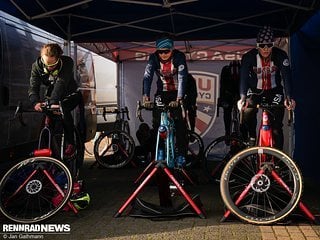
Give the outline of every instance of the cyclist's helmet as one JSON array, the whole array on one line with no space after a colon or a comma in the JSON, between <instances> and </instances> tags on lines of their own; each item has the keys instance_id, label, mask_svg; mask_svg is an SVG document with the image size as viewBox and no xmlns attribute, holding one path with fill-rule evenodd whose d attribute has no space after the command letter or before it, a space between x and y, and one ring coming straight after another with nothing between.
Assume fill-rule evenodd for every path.
<instances>
[{"instance_id":1,"label":"cyclist's helmet","mask_svg":"<svg viewBox=\"0 0 320 240\"><path fill-rule=\"evenodd\" d=\"M159 49L173 49L174 45L174 43L172 39L168 37L164 37L162 38L161 38L157 40L156 41L156 48Z\"/></svg>"},{"instance_id":2,"label":"cyclist's helmet","mask_svg":"<svg viewBox=\"0 0 320 240\"><path fill-rule=\"evenodd\" d=\"M81 193L74 195L70 198L71 203L72 202L76 209L81 210L87 208L90 203L90 196L89 194L85 192L81 192Z\"/></svg>"},{"instance_id":3,"label":"cyclist's helmet","mask_svg":"<svg viewBox=\"0 0 320 240\"><path fill-rule=\"evenodd\" d=\"M274 35L273 31L270 26L264 26L264 27L260 29L257 35L257 37L256 42L259 43L270 43L274 42Z\"/></svg>"}]
</instances>

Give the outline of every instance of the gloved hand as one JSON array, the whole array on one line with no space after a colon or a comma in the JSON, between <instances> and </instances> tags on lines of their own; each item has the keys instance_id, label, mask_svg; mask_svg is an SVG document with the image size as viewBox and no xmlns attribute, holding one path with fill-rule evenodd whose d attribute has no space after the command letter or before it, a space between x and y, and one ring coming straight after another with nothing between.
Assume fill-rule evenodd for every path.
<instances>
[{"instance_id":1,"label":"gloved hand","mask_svg":"<svg viewBox=\"0 0 320 240\"><path fill-rule=\"evenodd\" d=\"M153 108L153 102L151 102L149 97L147 96L143 96L143 104L142 104L144 108L150 109Z\"/></svg>"},{"instance_id":2,"label":"gloved hand","mask_svg":"<svg viewBox=\"0 0 320 240\"><path fill-rule=\"evenodd\" d=\"M244 99L240 99L239 101L238 99L237 106L239 111L240 111L244 110L247 105L246 100Z\"/></svg>"},{"instance_id":3,"label":"gloved hand","mask_svg":"<svg viewBox=\"0 0 320 240\"><path fill-rule=\"evenodd\" d=\"M148 109L152 109L154 105L153 106L153 102L149 101L147 101L143 103L143 107L147 108Z\"/></svg>"},{"instance_id":4,"label":"gloved hand","mask_svg":"<svg viewBox=\"0 0 320 240\"><path fill-rule=\"evenodd\" d=\"M296 105L296 102L292 99L287 99L289 98L285 99L284 103L285 107L289 110L294 110Z\"/></svg>"},{"instance_id":5,"label":"gloved hand","mask_svg":"<svg viewBox=\"0 0 320 240\"><path fill-rule=\"evenodd\" d=\"M40 107L44 104L40 102L36 103L34 106L34 110L40 112L42 112L42 108Z\"/></svg>"},{"instance_id":6,"label":"gloved hand","mask_svg":"<svg viewBox=\"0 0 320 240\"><path fill-rule=\"evenodd\" d=\"M169 107L176 108L179 106L179 102L177 99L176 101L172 101L169 103Z\"/></svg>"}]
</instances>

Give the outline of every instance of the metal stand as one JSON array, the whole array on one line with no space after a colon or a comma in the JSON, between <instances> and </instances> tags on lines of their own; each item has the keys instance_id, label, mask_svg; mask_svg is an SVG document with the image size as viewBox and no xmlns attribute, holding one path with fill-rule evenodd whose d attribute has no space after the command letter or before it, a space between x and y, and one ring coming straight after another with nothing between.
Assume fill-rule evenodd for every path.
<instances>
[{"instance_id":1,"label":"metal stand","mask_svg":"<svg viewBox=\"0 0 320 240\"><path fill-rule=\"evenodd\" d=\"M318 225L320 224L318 219L316 218L302 201L299 201L298 205L303 214L311 221ZM279 184L281 186L286 190L289 195L292 195L292 193L287 185L283 182L281 178L276 172L277 171L272 171L271 173L274 178ZM239 196L235 202L238 205L246 194L247 194L250 188L250 185L248 185ZM223 222L230 216L231 212L230 210L226 210L223 216L220 221ZM259 173L257 174L262 173L262 171L261 169Z\"/></svg>"},{"instance_id":2,"label":"metal stand","mask_svg":"<svg viewBox=\"0 0 320 240\"><path fill-rule=\"evenodd\" d=\"M152 165L154 165L153 169L151 171L145 178L142 182L130 196L121 207L115 214L114 217L116 218L121 216L121 215L131 202L133 201L143 188L155 174L158 171L164 171L165 173L174 184L177 188L181 194L190 205L198 216L203 219L205 218L205 215L195 203L190 196L184 189L174 176L170 171L166 165L161 162L156 162L158 163L152 162L154 163L150 163L146 169L138 179L142 179L140 178L150 169Z\"/></svg>"},{"instance_id":3,"label":"metal stand","mask_svg":"<svg viewBox=\"0 0 320 240\"><path fill-rule=\"evenodd\" d=\"M155 166L157 162L153 160L154 161L151 161L148 165L138 177L134 182L135 184L139 183L144 176ZM184 168L180 168L177 170L181 171L181 172L185 178L190 184L195 185L194 181L192 179L188 174Z\"/></svg>"}]
</instances>

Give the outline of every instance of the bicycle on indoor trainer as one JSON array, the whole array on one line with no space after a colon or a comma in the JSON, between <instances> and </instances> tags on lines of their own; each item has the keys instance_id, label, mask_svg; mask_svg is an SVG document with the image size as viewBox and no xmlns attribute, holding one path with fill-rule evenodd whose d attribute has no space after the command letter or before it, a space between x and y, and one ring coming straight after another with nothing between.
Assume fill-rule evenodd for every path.
<instances>
[{"instance_id":1,"label":"bicycle on indoor trainer","mask_svg":"<svg viewBox=\"0 0 320 240\"><path fill-rule=\"evenodd\" d=\"M79 213L77 209L70 199L70 196L80 192L80 185L73 184L77 181L80 164L83 161L84 149L78 130L74 128L75 147L76 147L75 153L67 158L64 155L65 144L62 120L63 118L63 112L59 105L54 107L44 103L41 113L45 115L44 126L39 134L38 148L33 151L30 157L14 165L3 177L0 182L0 210L6 217L16 222L25 223L33 223L45 220L55 214L67 204L67 208L72 209L75 214ZM19 120L23 123L22 116L22 112L29 112L23 109L20 103L16 111L15 115L19 115Z\"/></svg>"},{"instance_id":2,"label":"bicycle on indoor trainer","mask_svg":"<svg viewBox=\"0 0 320 240\"><path fill-rule=\"evenodd\" d=\"M161 119L160 126L165 126L158 129L157 134L157 142L155 143L157 147L155 154L161 154L155 156L154 160L149 163L149 164L135 181L137 184L145 174L154 166L155 162L160 160L166 159L172 161L171 168L176 168L173 162L175 161L175 152L176 146L174 145L175 139L175 133L174 122L170 115L170 109L167 105L165 108L161 105L159 106L157 105L152 108L144 108L138 100L136 112L136 117L141 121L139 122L144 122L141 111L143 109L149 110L151 111L155 108L159 109L166 114L161 115ZM187 179L190 184L195 185L193 181L189 176L185 170L184 167L188 167L189 168L199 163L203 155L203 142L201 138L197 133L193 132L188 129L187 134L188 141L186 161L185 166L177 168L178 172L182 173L183 177ZM185 119L185 113L183 105L180 105L183 116ZM170 151L163 151L168 146L170 147ZM164 152L170 156L163 156ZM162 149L158 149L160 144ZM165 138L166 143L161 136ZM166 133L170 133L168 137ZM165 131L162 134L161 131Z\"/></svg>"},{"instance_id":3,"label":"bicycle on indoor trainer","mask_svg":"<svg viewBox=\"0 0 320 240\"><path fill-rule=\"evenodd\" d=\"M154 160L149 164L145 170L136 181L142 179L142 176L148 174L133 193L131 195L117 212L114 216L119 217L130 203L133 201L142 189L147 183L155 174L159 170L165 171L164 172L173 183L181 194L192 208L197 215L201 218L205 218L203 213L183 187L175 177L169 169L173 169L175 168L182 169L182 166L179 165L179 161L176 157L175 148L175 133L174 120L170 116L170 107L162 103L158 102L151 108L146 108L141 105L140 101L138 101L137 108L137 116L142 122L141 109L145 109L152 110L156 108L161 111L160 125L157 132L156 144Z\"/></svg>"},{"instance_id":4,"label":"bicycle on indoor trainer","mask_svg":"<svg viewBox=\"0 0 320 240\"><path fill-rule=\"evenodd\" d=\"M313 222L317 222L317 220L304 204L300 201L302 192L302 175L297 165L288 155L274 147L274 139L272 135L272 126L271 122L272 113L271 109L285 106L278 104L271 104L264 101L260 105L252 106L247 106L261 109L261 122L258 135L257 146L244 149L229 160L226 165L221 175L220 188L222 199L228 209L221 220L223 221L232 213L244 221L256 224L270 224L281 220L286 217L298 206L307 217ZM290 111L289 116L294 112Z\"/></svg>"}]
</instances>

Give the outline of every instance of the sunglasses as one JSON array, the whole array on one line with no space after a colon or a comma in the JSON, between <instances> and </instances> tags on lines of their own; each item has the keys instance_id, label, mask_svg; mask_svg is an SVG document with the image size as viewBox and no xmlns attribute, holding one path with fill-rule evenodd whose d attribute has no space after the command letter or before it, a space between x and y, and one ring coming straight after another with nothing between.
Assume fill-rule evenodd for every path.
<instances>
[{"instance_id":1,"label":"sunglasses","mask_svg":"<svg viewBox=\"0 0 320 240\"><path fill-rule=\"evenodd\" d=\"M157 50L157 53L160 54L167 54L171 52L171 50L167 49L163 50Z\"/></svg>"},{"instance_id":2,"label":"sunglasses","mask_svg":"<svg viewBox=\"0 0 320 240\"><path fill-rule=\"evenodd\" d=\"M272 43L257 43L257 47L259 48L263 48L267 47L268 48L272 48L274 45L273 41Z\"/></svg>"},{"instance_id":3,"label":"sunglasses","mask_svg":"<svg viewBox=\"0 0 320 240\"><path fill-rule=\"evenodd\" d=\"M52 64L46 64L42 58L41 57L41 61L45 66L46 67L52 67L56 66L59 62L60 59L58 58L56 62Z\"/></svg>"}]
</instances>

